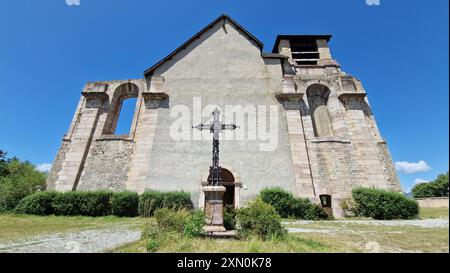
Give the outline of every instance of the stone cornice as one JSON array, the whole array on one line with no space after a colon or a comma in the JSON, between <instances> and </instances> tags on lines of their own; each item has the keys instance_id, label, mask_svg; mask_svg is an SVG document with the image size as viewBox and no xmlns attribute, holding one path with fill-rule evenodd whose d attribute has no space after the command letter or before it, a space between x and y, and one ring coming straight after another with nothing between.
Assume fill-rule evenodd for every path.
<instances>
[{"instance_id":1,"label":"stone cornice","mask_svg":"<svg viewBox=\"0 0 450 273\"><path fill-rule=\"evenodd\" d=\"M108 94L104 91L83 91L82 94L86 99L96 99L105 100L109 98Z\"/></svg>"},{"instance_id":2,"label":"stone cornice","mask_svg":"<svg viewBox=\"0 0 450 273\"><path fill-rule=\"evenodd\" d=\"M145 100L163 100L168 98L170 96L167 93L163 92L154 92L144 91L146 92L142 92L142 96L143 96Z\"/></svg>"},{"instance_id":3,"label":"stone cornice","mask_svg":"<svg viewBox=\"0 0 450 273\"><path fill-rule=\"evenodd\" d=\"M364 99L367 95L366 93L360 92L343 92L338 94L338 98L342 101L343 101L354 98L359 99Z\"/></svg>"},{"instance_id":4,"label":"stone cornice","mask_svg":"<svg viewBox=\"0 0 450 273\"><path fill-rule=\"evenodd\" d=\"M301 101L304 95L304 93L276 93L275 96L279 101L283 101L296 102Z\"/></svg>"}]
</instances>

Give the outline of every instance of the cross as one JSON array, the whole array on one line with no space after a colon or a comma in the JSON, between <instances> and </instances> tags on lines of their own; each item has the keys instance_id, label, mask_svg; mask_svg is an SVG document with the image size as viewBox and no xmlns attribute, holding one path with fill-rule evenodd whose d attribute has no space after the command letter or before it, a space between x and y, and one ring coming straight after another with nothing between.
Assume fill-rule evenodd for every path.
<instances>
[{"instance_id":1,"label":"cross","mask_svg":"<svg viewBox=\"0 0 450 273\"><path fill-rule=\"evenodd\" d=\"M191 127L200 130L209 130L213 135L213 148L212 165L210 168L210 177L208 180L208 184L212 186L219 186L221 182L220 173L221 175L221 168L219 164L219 134L224 130L233 130L240 127L234 124L222 124L219 120L220 112L217 107L212 113L213 117L213 122L209 124L204 124L202 123L196 126Z\"/></svg>"}]
</instances>

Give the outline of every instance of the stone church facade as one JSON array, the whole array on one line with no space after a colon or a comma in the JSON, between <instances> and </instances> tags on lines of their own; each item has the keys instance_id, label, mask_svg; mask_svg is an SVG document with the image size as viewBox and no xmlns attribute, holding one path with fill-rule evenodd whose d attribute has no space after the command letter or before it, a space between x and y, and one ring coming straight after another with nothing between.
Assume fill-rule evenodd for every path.
<instances>
[{"instance_id":1,"label":"stone church facade","mask_svg":"<svg viewBox=\"0 0 450 273\"><path fill-rule=\"evenodd\" d=\"M225 202L240 207L266 187L281 187L300 197L305 197L317 202L331 203L335 216L340 214L339 201L350 196L353 188L361 186L400 191L401 187L386 143L380 134L363 86L359 80L341 70L339 64L332 57L328 44L330 35L278 35L272 53L264 53L262 43L226 14L222 15L165 58L144 72L144 78L108 81L88 82L84 88L69 129L63 140L47 180L48 189L60 191L108 189L142 192L148 189L163 191L183 190L191 193L193 203L201 208L205 204L201 188L207 182L211 160L211 140L173 139L170 133L171 127L177 117L173 115L174 106L185 105L191 112L200 98L202 105L216 105L222 109L227 105L242 105L274 107L277 111L268 115L277 122L277 143L273 149L262 150L257 139L220 141L220 159L223 184L226 188ZM136 97L136 105L130 131L128 135L116 135L115 130L123 100ZM250 124L238 124L243 131L250 128ZM197 121L187 120L189 129ZM209 118L204 116L202 122Z\"/></svg>"}]
</instances>

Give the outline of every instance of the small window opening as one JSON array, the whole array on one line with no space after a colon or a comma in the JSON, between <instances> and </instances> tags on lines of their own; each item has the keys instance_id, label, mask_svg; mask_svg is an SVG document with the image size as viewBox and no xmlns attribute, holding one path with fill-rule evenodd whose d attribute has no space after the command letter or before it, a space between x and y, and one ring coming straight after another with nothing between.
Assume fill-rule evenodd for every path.
<instances>
[{"instance_id":1,"label":"small window opening","mask_svg":"<svg viewBox=\"0 0 450 273\"><path fill-rule=\"evenodd\" d=\"M331 195L320 195L320 199L322 207L325 208L331 208L332 206L331 200L332 201Z\"/></svg>"},{"instance_id":2,"label":"small window opening","mask_svg":"<svg viewBox=\"0 0 450 273\"><path fill-rule=\"evenodd\" d=\"M116 136L117 135L125 135L130 133L136 104L137 100L137 98L131 98L123 100L120 108L118 120L115 131Z\"/></svg>"},{"instance_id":3,"label":"small window opening","mask_svg":"<svg viewBox=\"0 0 450 273\"><path fill-rule=\"evenodd\" d=\"M306 41L299 43L295 43L291 45L292 58L293 58L295 62L299 65L317 65L320 58L320 53L319 55L318 47L316 41Z\"/></svg>"}]
</instances>

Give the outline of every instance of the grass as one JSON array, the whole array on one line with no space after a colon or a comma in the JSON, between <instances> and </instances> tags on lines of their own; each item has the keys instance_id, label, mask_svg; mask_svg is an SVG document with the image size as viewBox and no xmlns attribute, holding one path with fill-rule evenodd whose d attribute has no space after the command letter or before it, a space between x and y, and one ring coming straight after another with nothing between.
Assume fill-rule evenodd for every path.
<instances>
[{"instance_id":1,"label":"grass","mask_svg":"<svg viewBox=\"0 0 450 273\"><path fill-rule=\"evenodd\" d=\"M313 239L305 238L299 235L289 235L285 240L274 240L264 241L254 238L244 240L228 239L194 238L184 238L174 234L171 234L161 242L158 242L158 247L156 252L163 253L318 253L339 252L339 246L331 246L331 244L319 242ZM150 242L147 238L115 249L113 252L118 253L142 253L147 252L147 244Z\"/></svg>"},{"instance_id":2,"label":"grass","mask_svg":"<svg viewBox=\"0 0 450 273\"><path fill-rule=\"evenodd\" d=\"M419 217L422 219L440 219L440 218L444 219L448 219L449 217L449 208L420 208L420 212Z\"/></svg>"},{"instance_id":3,"label":"grass","mask_svg":"<svg viewBox=\"0 0 450 273\"><path fill-rule=\"evenodd\" d=\"M0 242L13 241L25 237L30 236L64 232L68 231L95 228L105 228L115 226L125 226L129 228L143 228L148 219L144 218L123 218L114 216L98 217L88 217L76 216L72 217L54 216L36 216L26 215L4 214L0 214Z\"/></svg>"},{"instance_id":4,"label":"grass","mask_svg":"<svg viewBox=\"0 0 450 273\"><path fill-rule=\"evenodd\" d=\"M328 252L370 252L374 251L385 252L449 252L449 228L427 228L408 226L384 226L335 221L321 221L298 224L293 221L289 221L288 227L305 229L312 232L307 232L292 234L285 240L262 241L258 239L236 240L201 238L185 238L175 235L171 235L163 242L158 245L157 252L181 252L185 253L198 252L235 253L239 252L256 253L268 253L311 252L315 253ZM88 229L98 229L116 227L120 227L132 229L143 229L147 222L154 220L147 218L122 218L113 216L101 217L90 217L32 216L28 215L0 214L0 243L17 240L30 236L58 233ZM117 248L111 252L143 253L147 251L148 240L142 240ZM449 209L434 208L432 209L420 209L420 219L434 219L443 218L448 219Z\"/></svg>"}]
</instances>

